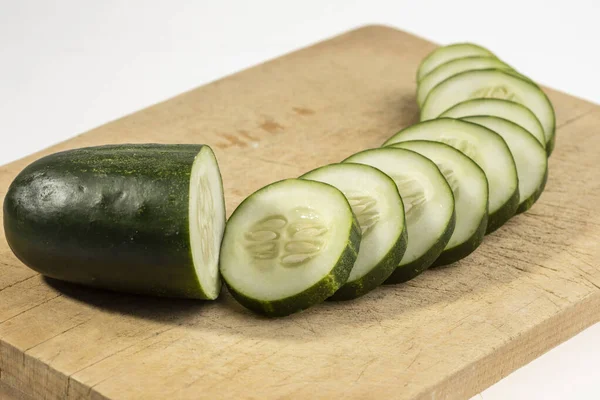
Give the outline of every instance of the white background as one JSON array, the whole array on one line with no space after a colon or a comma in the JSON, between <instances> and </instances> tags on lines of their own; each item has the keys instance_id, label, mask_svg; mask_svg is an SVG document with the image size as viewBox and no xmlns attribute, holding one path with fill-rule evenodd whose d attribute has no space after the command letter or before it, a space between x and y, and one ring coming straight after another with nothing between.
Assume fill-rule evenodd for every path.
<instances>
[{"instance_id":1,"label":"white background","mask_svg":"<svg viewBox=\"0 0 600 400\"><path fill-rule=\"evenodd\" d=\"M543 1L426 1L420 0L366 1L320 0L283 1L123 1L60 1L0 0L0 165L104 123L207 82L355 27L369 23L382 23L394 26L443 44L459 41L473 41L488 47L501 57L539 82L600 104L600 59L598 55L600 4L599 0ZM600 378L596 360L600 360L600 325L596 325L506 378L480 395L484 399L600 399L600 387L594 383Z\"/></svg>"}]
</instances>

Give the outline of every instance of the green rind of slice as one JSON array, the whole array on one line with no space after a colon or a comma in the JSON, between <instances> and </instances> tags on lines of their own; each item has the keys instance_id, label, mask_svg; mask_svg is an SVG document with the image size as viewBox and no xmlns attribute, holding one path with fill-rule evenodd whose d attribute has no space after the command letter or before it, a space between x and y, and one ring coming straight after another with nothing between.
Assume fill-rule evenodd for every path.
<instances>
[{"instance_id":1,"label":"green rind of slice","mask_svg":"<svg viewBox=\"0 0 600 400\"><path fill-rule=\"evenodd\" d=\"M475 251L480 246L484 239L488 224L488 215L486 214L477 229L470 238L461 244L449 249L444 250L431 266L432 268L451 264L465 258Z\"/></svg>"},{"instance_id":2,"label":"green rind of slice","mask_svg":"<svg viewBox=\"0 0 600 400\"><path fill-rule=\"evenodd\" d=\"M473 116L493 116L503 118L511 121L522 127L535 136L542 146L546 147L546 141L543 127L533 112L521 104L510 100L490 98L479 98L465 101L457 104L443 113L440 117L456 118L458 119Z\"/></svg>"},{"instance_id":3,"label":"green rind of slice","mask_svg":"<svg viewBox=\"0 0 600 400\"><path fill-rule=\"evenodd\" d=\"M519 76L496 69L488 69L484 70L467 71L453 76L440 83L431 90L421 110L421 121L438 118L445 112L457 104L471 99L482 98L500 98L516 102L530 109L536 116L542 125L546 141L546 150L548 155L552 153L555 143L555 135L556 119L553 107L547 96L540 87L534 83Z\"/></svg>"},{"instance_id":4,"label":"green rind of slice","mask_svg":"<svg viewBox=\"0 0 600 400\"><path fill-rule=\"evenodd\" d=\"M234 298L243 306L257 313L270 317L283 317L306 309L312 306L323 302L334 294L345 284L357 257L360 245L361 235L361 230L357 220L353 216L353 222L347 245L344 251L337 262L328 275L313 285L300 293L281 299L269 301L254 299L237 290L233 287L225 280L226 286Z\"/></svg>"},{"instance_id":5,"label":"green rind of slice","mask_svg":"<svg viewBox=\"0 0 600 400\"><path fill-rule=\"evenodd\" d=\"M304 174L300 178L322 182L335 186L346 196L359 222L363 221L363 233L360 250L356 261L348 280L329 300L348 300L357 298L380 286L395 269L402 259L407 247L407 237L403 203L394 181L387 175L378 169L367 165L350 163L342 163L323 166Z\"/></svg>"},{"instance_id":6,"label":"green rind of slice","mask_svg":"<svg viewBox=\"0 0 600 400\"><path fill-rule=\"evenodd\" d=\"M545 150L535 137L528 131L514 122L503 118L491 116L474 116L463 118L463 120L481 125L492 130L502 136L513 155L517 169L519 181L519 206L516 212L528 209L541 194L547 178L548 162Z\"/></svg>"},{"instance_id":7,"label":"green rind of slice","mask_svg":"<svg viewBox=\"0 0 600 400\"><path fill-rule=\"evenodd\" d=\"M251 194L236 208L227 223L221 248L220 269L222 277L233 296L241 304L252 311L271 317L285 316L308 308L325 300L332 295L347 281L358 254L362 235L359 223L343 193L333 186L322 182L300 179L286 179L268 185Z\"/></svg>"},{"instance_id":8,"label":"green rind of slice","mask_svg":"<svg viewBox=\"0 0 600 400\"><path fill-rule=\"evenodd\" d=\"M437 67L428 74L418 83L417 94L417 103L421 108L426 99L428 94L436 85L457 74L468 71L495 68L505 70L512 70L512 67L495 57L491 56L471 56L452 60Z\"/></svg>"},{"instance_id":9,"label":"green rind of slice","mask_svg":"<svg viewBox=\"0 0 600 400\"><path fill-rule=\"evenodd\" d=\"M424 58L419 66L417 73L417 82L421 81L424 77L437 67L454 59L472 56L495 56L492 52L478 45L471 43L458 43L440 47L430 53Z\"/></svg>"},{"instance_id":10,"label":"green rind of slice","mask_svg":"<svg viewBox=\"0 0 600 400\"><path fill-rule=\"evenodd\" d=\"M394 179L407 210L407 228L408 242L407 249L402 260L396 270L408 271L407 276L413 277L425 270L439 255L450 240L455 224L454 197L450 186L436 164L419 153L410 150L397 148L382 148L366 150L355 154L343 161L347 163L356 163L369 165L377 168L389 175ZM402 271L397 275L404 275Z\"/></svg>"},{"instance_id":11,"label":"green rind of slice","mask_svg":"<svg viewBox=\"0 0 600 400\"><path fill-rule=\"evenodd\" d=\"M493 213L489 213L487 226L486 230L486 234L490 234L499 228L507 222L511 218L515 215L518 209L519 205L519 193L517 189L511 197L503 206Z\"/></svg>"},{"instance_id":12,"label":"green rind of slice","mask_svg":"<svg viewBox=\"0 0 600 400\"><path fill-rule=\"evenodd\" d=\"M407 234L406 225L405 225L400 238L392 250L384 257L380 263L376 266L367 274L360 279L352 282L347 282L327 300L349 300L357 298L371 291L375 288L386 282L388 278L394 274L406 250L408 238Z\"/></svg>"},{"instance_id":13,"label":"green rind of slice","mask_svg":"<svg viewBox=\"0 0 600 400\"><path fill-rule=\"evenodd\" d=\"M443 174L453 190L455 201L456 225L451 238L444 250L431 267L449 264L467 256L472 252L482 243L487 226L489 193L488 182L484 171L470 158L458 150L446 144L433 141L415 140L393 144L388 147L405 148L417 152L427 157L437 164Z\"/></svg>"},{"instance_id":14,"label":"green rind of slice","mask_svg":"<svg viewBox=\"0 0 600 400\"><path fill-rule=\"evenodd\" d=\"M429 267L433 266L434 262L439 258L451 237L455 227L456 221L456 215L453 211L450 221L445 230L436 243L421 257L409 263L397 268L384 283L387 284L394 284L407 282L424 272Z\"/></svg>"},{"instance_id":15,"label":"green rind of slice","mask_svg":"<svg viewBox=\"0 0 600 400\"><path fill-rule=\"evenodd\" d=\"M426 121L410 126L394 135L385 142L382 146L389 146L396 143L412 140L431 140L448 144L458 149L471 158L485 171L489 184L490 202L488 224L486 232L490 233L497 229L515 214L519 204L518 178L513 156L503 138L495 132L483 126L460 120L448 118L440 118ZM501 158L493 163L487 161L490 156ZM498 170L498 164L501 160L502 168ZM480 150L479 146L486 146Z\"/></svg>"},{"instance_id":16,"label":"green rind of slice","mask_svg":"<svg viewBox=\"0 0 600 400\"><path fill-rule=\"evenodd\" d=\"M547 168L543 178L542 183L534 193L526 200L522 202L517 209L516 214L522 213L530 209L537 201L540 197L544 190L547 183L548 176L548 172Z\"/></svg>"}]
</instances>

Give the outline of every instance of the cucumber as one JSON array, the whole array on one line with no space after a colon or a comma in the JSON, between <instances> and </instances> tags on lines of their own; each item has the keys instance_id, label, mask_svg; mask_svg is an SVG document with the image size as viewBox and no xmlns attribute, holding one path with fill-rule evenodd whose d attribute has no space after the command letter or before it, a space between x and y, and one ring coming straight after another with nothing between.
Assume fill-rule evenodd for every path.
<instances>
[{"instance_id":1,"label":"cucumber","mask_svg":"<svg viewBox=\"0 0 600 400\"><path fill-rule=\"evenodd\" d=\"M463 120L484 126L494 131L504 138L512 154L516 164L519 184L519 193L520 195L519 206L516 213L524 212L532 206L540 196L546 184L548 171L547 166L547 158L546 153L543 147L532 134L520 126L508 120L497 117L489 116L476 116L472 117L465 117Z\"/></svg>"},{"instance_id":2,"label":"cucumber","mask_svg":"<svg viewBox=\"0 0 600 400\"><path fill-rule=\"evenodd\" d=\"M418 140L393 144L390 147L412 150L432 160L438 167L450 185L454 195L455 203L456 223L454 231L444 250L432 266L446 265L464 258L474 251L482 242L486 231L488 218L488 182L484 171L472 160L461 152L450 146L439 142Z\"/></svg>"},{"instance_id":3,"label":"cucumber","mask_svg":"<svg viewBox=\"0 0 600 400\"><path fill-rule=\"evenodd\" d=\"M429 73L419 82L417 90L417 103L421 108L429 92L438 84L450 77L462 72L475 70L495 68L512 70L510 66L493 56L472 56L452 60L437 67Z\"/></svg>"},{"instance_id":4,"label":"cucumber","mask_svg":"<svg viewBox=\"0 0 600 400\"><path fill-rule=\"evenodd\" d=\"M361 229L343 192L330 185L320 182L301 179L287 179L263 187L245 199L232 214L226 227L221 249L220 270L229 290L239 303L251 310L269 316L284 316L305 309L330 297L346 282L357 257L361 239Z\"/></svg>"},{"instance_id":5,"label":"cucumber","mask_svg":"<svg viewBox=\"0 0 600 400\"><path fill-rule=\"evenodd\" d=\"M225 224L225 210L221 177L215 156L207 145L147 145L114 145L77 149L49 155L29 165L12 181L4 202L4 226L7 241L17 257L32 269L52 278L111 290L153 295L205 299L216 299L220 292L221 284L218 272L219 249Z\"/></svg>"},{"instance_id":6,"label":"cucumber","mask_svg":"<svg viewBox=\"0 0 600 400\"><path fill-rule=\"evenodd\" d=\"M384 146L411 140L427 140L445 143L463 152L479 165L485 173L489 184L489 213L486 233L491 233L511 218L516 212L519 205L519 191L517 170L513 157L506 143L501 136L485 127L465 121L447 118L441 118L412 125L393 136L385 142ZM410 244L410 228L409 230L409 246Z\"/></svg>"},{"instance_id":7,"label":"cucumber","mask_svg":"<svg viewBox=\"0 0 600 400\"><path fill-rule=\"evenodd\" d=\"M382 284L392 273L401 261L407 246L407 241L404 206L394 181L388 176L376 168L360 164L344 163L330 165L319 168L304 174L301 178L323 182L334 186L343 192L349 202L361 228L362 236L358 256L347 281L330 299L335 300L344 300L353 299L363 295Z\"/></svg>"},{"instance_id":8,"label":"cucumber","mask_svg":"<svg viewBox=\"0 0 600 400\"><path fill-rule=\"evenodd\" d=\"M536 138L545 149L546 143L543 127L533 112L526 107L518 103L509 100L490 98L479 98L465 101L457 104L443 113L440 117L459 118L471 116L481 116L485 115L503 118L511 121L519 125L524 128L536 137Z\"/></svg>"},{"instance_id":9,"label":"cucumber","mask_svg":"<svg viewBox=\"0 0 600 400\"><path fill-rule=\"evenodd\" d=\"M419 67L417 73L417 82L419 82L429 73L439 66L455 59L474 56L481 56L494 57L494 54L488 50L480 46L470 43L458 43L437 48L424 58Z\"/></svg>"},{"instance_id":10,"label":"cucumber","mask_svg":"<svg viewBox=\"0 0 600 400\"><path fill-rule=\"evenodd\" d=\"M383 148L363 151L348 157L344 162L370 165L379 169L391 177L396 184L404 204L408 237L408 243L406 251L399 265L385 283L400 283L414 278L426 269L439 257L452 235L455 223L454 200L451 188L442 174L434 163L425 157L415 152L403 149Z\"/></svg>"},{"instance_id":11,"label":"cucumber","mask_svg":"<svg viewBox=\"0 0 600 400\"><path fill-rule=\"evenodd\" d=\"M499 98L513 101L523 105L531 110L539 120L543 128L546 142L546 148L548 155L552 152L555 140L555 115L552 105L543 91L533 83L501 70L491 69L464 72L453 76L444 81L431 90L421 110L421 120L424 121L438 117L446 111L457 104L470 99L481 98Z\"/></svg>"}]
</instances>

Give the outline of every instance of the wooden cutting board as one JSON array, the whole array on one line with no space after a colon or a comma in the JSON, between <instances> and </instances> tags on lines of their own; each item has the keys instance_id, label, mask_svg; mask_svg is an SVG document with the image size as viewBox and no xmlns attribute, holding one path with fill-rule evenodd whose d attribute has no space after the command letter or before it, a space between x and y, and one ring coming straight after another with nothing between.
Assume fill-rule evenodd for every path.
<instances>
[{"instance_id":1,"label":"wooden cutting board","mask_svg":"<svg viewBox=\"0 0 600 400\"><path fill-rule=\"evenodd\" d=\"M249 313L225 293L215 302L159 299L110 293L46 280L22 265L10 252L3 235L0 239L0 388L8 395L48 399L89 399L344 398L351 399L378 398L413 399L468 398L600 319L600 215L596 210L600 192L600 107L548 89L557 113L558 141L550 163L550 176L546 191L530 211L516 217L495 233L470 257L446 268L431 270L407 284L382 287L357 301L323 304L299 314L273 321ZM208 143L215 149L222 170L229 214L246 195L274 180L295 176L323 164L339 161L359 150L380 145L388 136L419 119L415 99L415 74L418 63L435 45L389 27L367 26L212 83L93 130L71 140L0 169L0 193L2 199L10 182L25 165L47 153L74 147L125 142Z\"/></svg>"}]
</instances>

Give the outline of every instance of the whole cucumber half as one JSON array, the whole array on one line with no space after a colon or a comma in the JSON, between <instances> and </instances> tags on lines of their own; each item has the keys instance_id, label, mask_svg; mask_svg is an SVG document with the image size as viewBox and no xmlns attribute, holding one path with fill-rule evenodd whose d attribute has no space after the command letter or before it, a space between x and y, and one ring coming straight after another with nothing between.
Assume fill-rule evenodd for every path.
<instances>
[{"instance_id":1,"label":"whole cucumber half","mask_svg":"<svg viewBox=\"0 0 600 400\"><path fill-rule=\"evenodd\" d=\"M219 250L225 224L225 210L222 183L216 158L208 145L180 145L136 144L132 145L113 145L77 149L49 155L29 165L12 182L4 202L4 226L7 240L15 255L28 266L44 275L61 280L112 290L143 294L203 299L215 299L219 295L221 284L218 272Z\"/></svg>"}]
</instances>

